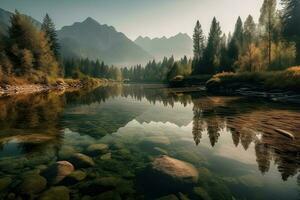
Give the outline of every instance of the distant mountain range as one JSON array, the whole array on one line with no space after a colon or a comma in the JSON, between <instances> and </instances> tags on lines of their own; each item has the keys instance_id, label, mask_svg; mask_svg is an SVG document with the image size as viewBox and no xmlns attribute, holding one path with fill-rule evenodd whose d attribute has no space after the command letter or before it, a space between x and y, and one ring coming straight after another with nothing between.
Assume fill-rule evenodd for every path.
<instances>
[{"instance_id":1,"label":"distant mountain range","mask_svg":"<svg viewBox=\"0 0 300 200\"><path fill-rule=\"evenodd\" d=\"M189 57L193 56L192 45L193 47L193 43L192 39L186 34L180 33L170 38L168 38L164 37L151 39L148 37L143 37L139 36L135 41L136 45L137 44L147 51L152 55L158 60L160 60L165 56L169 57L169 56L173 55L175 59L179 59L183 57L185 55Z\"/></svg>"},{"instance_id":2,"label":"distant mountain range","mask_svg":"<svg viewBox=\"0 0 300 200\"><path fill-rule=\"evenodd\" d=\"M185 55L192 56L192 39L186 34L181 33L169 38L164 37L151 39L148 37L138 37L134 42L128 38L125 34L117 31L113 26L103 25L89 17L82 22L76 22L69 26L65 26L60 30L57 31L59 40L61 45L61 53L64 58L89 58L94 60L98 59L108 64L112 64L118 66L129 66L137 64L144 64L153 59L160 60L165 56L170 57L172 54L177 60ZM10 19L13 13L0 8L0 35L2 34L6 35L10 24ZM36 26L40 27L41 23L31 17L30 18Z\"/></svg>"},{"instance_id":3,"label":"distant mountain range","mask_svg":"<svg viewBox=\"0 0 300 200\"><path fill-rule=\"evenodd\" d=\"M58 31L58 35L62 48L62 54L66 57L75 57L95 59L99 59L109 64L113 64L118 66L125 65L131 65L140 63L143 64L154 58L147 52L139 46L129 39L122 33L116 31L114 27L100 24L96 21L90 17L82 22L77 22L70 26L66 26Z\"/></svg>"}]
</instances>

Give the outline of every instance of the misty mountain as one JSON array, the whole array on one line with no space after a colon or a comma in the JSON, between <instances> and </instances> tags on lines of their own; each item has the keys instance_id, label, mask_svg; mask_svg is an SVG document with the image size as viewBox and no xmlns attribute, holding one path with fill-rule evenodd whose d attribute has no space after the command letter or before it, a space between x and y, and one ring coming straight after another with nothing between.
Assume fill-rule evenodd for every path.
<instances>
[{"instance_id":1,"label":"misty mountain","mask_svg":"<svg viewBox=\"0 0 300 200\"><path fill-rule=\"evenodd\" d=\"M183 57L185 55L189 57L193 56L193 52L192 47L193 47L193 43L192 39L186 34L181 33L169 38L164 37L151 39L148 37L143 37L139 36L135 41L135 43L142 47L144 49L152 55L158 60L161 60L164 56L168 57L172 55L176 58L174 59L179 59Z\"/></svg>"},{"instance_id":2,"label":"misty mountain","mask_svg":"<svg viewBox=\"0 0 300 200\"><path fill-rule=\"evenodd\" d=\"M0 9L0 35L6 35L8 31L10 24L10 19L13 14L14 13L12 13L1 8ZM41 25L41 23L33 18L29 16L28 16L33 23L34 24L38 27L42 26Z\"/></svg>"},{"instance_id":3,"label":"misty mountain","mask_svg":"<svg viewBox=\"0 0 300 200\"><path fill-rule=\"evenodd\" d=\"M109 64L113 64L118 66L138 64L143 64L154 58L147 52L139 46L129 39L122 33L116 31L114 27L106 25L102 25L90 17L82 22L77 22L70 26L66 26L58 31L58 35L60 42L61 46L61 50L63 57L68 58L76 57L77 58L89 58L94 60L99 59Z\"/></svg>"}]
</instances>

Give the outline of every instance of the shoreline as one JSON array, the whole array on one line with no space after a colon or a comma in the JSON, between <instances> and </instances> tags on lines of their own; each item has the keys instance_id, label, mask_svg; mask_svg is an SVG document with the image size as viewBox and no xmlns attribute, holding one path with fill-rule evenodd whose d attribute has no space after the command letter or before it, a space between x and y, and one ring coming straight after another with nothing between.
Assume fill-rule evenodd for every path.
<instances>
[{"instance_id":1,"label":"shoreline","mask_svg":"<svg viewBox=\"0 0 300 200\"><path fill-rule=\"evenodd\" d=\"M40 84L31 84L13 85L7 84L0 86L0 97L31 94L47 92L52 91L64 91L69 89L73 89L77 90L87 87L92 87L99 86L102 84L108 82L105 80L99 79L83 80L79 80L70 79L63 81L59 81L58 83L54 85Z\"/></svg>"}]
</instances>

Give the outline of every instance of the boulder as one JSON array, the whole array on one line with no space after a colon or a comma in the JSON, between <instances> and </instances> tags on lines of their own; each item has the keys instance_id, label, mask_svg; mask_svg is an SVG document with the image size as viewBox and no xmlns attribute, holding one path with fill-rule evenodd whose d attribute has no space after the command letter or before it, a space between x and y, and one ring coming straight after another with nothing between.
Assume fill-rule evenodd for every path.
<instances>
[{"instance_id":1,"label":"boulder","mask_svg":"<svg viewBox=\"0 0 300 200\"><path fill-rule=\"evenodd\" d=\"M170 178L176 182L187 183L196 183L198 180L198 172L197 170L192 164L173 158L164 155L155 159L152 163L152 169L155 173L160 174L164 177L166 177Z\"/></svg>"},{"instance_id":2,"label":"boulder","mask_svg":"<svg viewBox=\"0 0 300 200\"><path fill-rule=\"evenodd\" d=\"M200 187L195 187L193 190L194 194L200 199L207 200L211 200L211 198L207 192L206 192L204 188Z\"/></svg>"},{"instance_id":3,"label":"boulder","mask_svg":"<svg viewBox=\"0 0 300 200\"><path fill-rule=\"evenodd\" d=\"M157 199L158 200L179 200L176 195L172 194L170 195L164 196Z\"/></svg>"},{"instance_id":4,"label":"boulder","mask_svg":"<svg viewBox=\"0 0 300 200\"><path fill-rule=\"evenodd\" d=\"M74 167L70 162L66 161L59 161L54 164L50 165L42 174L47 179L50 184L56 184L63 180L63 179L74 171Z\"/></svg>"},{"instance_id":5,"label":"boulder","mask_svg":"<svg viewBox=\"0 0 300 200\"><path fill-rule=\"evenodd\" d=\"M107 191L109 192L105 192L101 194L96 196L95 199L100 200L109 200L107 199L114 200L121 200L121 198L119 194L117 192L113 191Z\"/></svg>"},{"instance_id":6,"label":"boulder","mask_svg":"<svg viewBox=\"0 0 300 200\"><path fill-rule=\"evenodd\" d=\"M80 168L93 167L95 164L92 158L84 154L79 153L75 153L77 154L73 154L70 158L69 161L74 164L76 168Z\"/></svg>"},{"instance_id":7,"label":"boulder","mask_svg":"<svg viewBox=\"0 0 300 200\"><path fill-rule=\"evenodd\" d=\"M101 160L110 160L111 158L111 153L107 153L101 156Z\"/></svg>"},{"instance_id":8,"label":"boulder","mask_svg":"<svg viewBox=\"0 0 300 200\"><path fill-rule=\"evenodd\" d=\"M65 185L70 185L75 184L83 180L87 177L87 174L85 172L80 170L77 170L75 171L70 174L64 179L62 183Z\"/></svg>"},{"instance_id":9,"label":"boulder","mask_svg":"<svg viewBox=\"0 0 300 200\"><path fill-rule=\"evenodd\" d=\"M40 200L69 200L70 198L69 194L70 192L68 188L64 186L56 186L58 187L53 187L49 189L43 193L42 194L39 199Z\"/></svg>"}]
</instances>

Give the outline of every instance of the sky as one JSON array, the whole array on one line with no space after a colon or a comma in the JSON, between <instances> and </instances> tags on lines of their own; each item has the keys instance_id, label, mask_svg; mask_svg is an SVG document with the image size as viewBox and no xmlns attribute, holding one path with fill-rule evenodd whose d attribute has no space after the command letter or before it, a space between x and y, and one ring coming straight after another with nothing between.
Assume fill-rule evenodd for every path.
<instances>
[{"instance_id":1,"label":"sky","mask_svg":"<svg viewBox=\"0 0 300 200\"><path fill-rule=\"evenodd\" d=\"M140 36L147 36L151 38L164 36L169 37L175 35L180 32L188 34L192 36L193 29L197 20L199 20L205 33L207 34L213 17L215 16L221 25L223 32L227 33L233 30L238 16L241 16L244 21L250 13L257 22L259 16L260 10L263 0L0 0L0 7L6 10L11 11L18 10L22 13L29 15L41 22L43 17L47 12L55 23L58 30L64 25L70 25L76 22L82 21L88 17L92 17L101 24L107 24L115 27L119 31L125 33L129 38L133 40Z\"/></svg>"}]
</instances>

